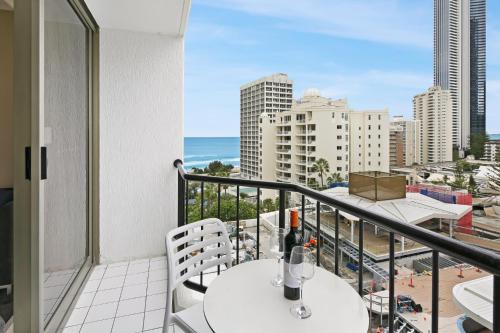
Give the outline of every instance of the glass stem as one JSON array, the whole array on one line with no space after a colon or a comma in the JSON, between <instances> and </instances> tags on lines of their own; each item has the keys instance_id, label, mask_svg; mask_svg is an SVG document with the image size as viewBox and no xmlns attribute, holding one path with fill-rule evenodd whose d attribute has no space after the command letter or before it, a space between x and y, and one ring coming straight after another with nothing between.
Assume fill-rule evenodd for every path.
<instances>
[{"instance_id":1,"label":"glass stem","mask_svg":"<svg viewBox=\"0 0 500 333\"><path fill-rule=\"evenodd\" d=\"M304 285L302 278L300 281L300 307L302 310L303 306L303 283Z\"/></svg>"},{"instance_id":2,"label":"glass stem","mask_svg":"<svg viewBox=\"0 0 500 333\"><path fill-rule=\"evenodd\" d=\"M278 257L278 264L277 273L277 277L281 277L281 271L280 267L281 257Z\"/></svg>"}]
</instances>

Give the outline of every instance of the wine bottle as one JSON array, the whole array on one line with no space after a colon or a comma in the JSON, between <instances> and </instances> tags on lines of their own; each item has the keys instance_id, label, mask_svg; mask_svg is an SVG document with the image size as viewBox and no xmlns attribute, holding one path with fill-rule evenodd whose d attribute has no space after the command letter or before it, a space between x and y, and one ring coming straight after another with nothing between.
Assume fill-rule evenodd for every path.
<instances>
[{"instance_id":1,"label":"wine bottle","mask_svg":"<svg viewBox=\"0 0 500 333\"><path fill-rule=\"evenodd\" d=\"M290 258L293 247L303 245L303 240L301 232L298 229L299 224L298 219L298 210L290 210L290 231L285 237L284 262L284 294L285 298L292 300L298 300L300 297L300 290L299 281L292 276L291 275L289 269Z\"/></svg>"}]
</instances>

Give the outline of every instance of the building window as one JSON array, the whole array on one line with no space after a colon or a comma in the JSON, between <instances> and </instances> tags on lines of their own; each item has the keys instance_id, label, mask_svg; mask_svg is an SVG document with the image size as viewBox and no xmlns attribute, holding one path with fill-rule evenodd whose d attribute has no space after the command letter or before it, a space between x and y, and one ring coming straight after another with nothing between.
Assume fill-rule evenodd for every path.
<instances>
[{"instance_id":1,"label":"building window","mask_svg":"<svg viewBox=\"0 0 500 333\"><path fill-rule=\"evenodd\" d=\"M371 120L371 115L369 115L368 118L368 120Z\"/></svg>"},{"instance_id":2,"label":"building window","mask_svg":"<svg viewBox=\"0 0 500 333\"><path fill-rule=\"evenodd\" d=\"M369 151L368 156L371 157L371 153Z\"/></svg>"},{"instance_id":3,"label":"building window","mask_svg":"<svg viewBox=\"0 0 500 333\"><path fill-rule=\"evenodd\" d=\"M335 112L332 112L332 118L335 118Z\"/></svg>"},{"instance_id":4,"label":"building window","mask_svg":"<svg viewBox=\"0 0 500 333\"><path fill-rule=\"evenodd\" d=\"M342 146L337 146L337 150L342 150Z\"/></svg>"},{"instance_id":5,"label":"building window","mask_svg":"<svg viewBox=\"0 0 500 333\"><path fill-rule=\"evenodd\" d=\"M369 160L368 163L369 167L371 164L371 162Z\"/></svg>"},{"instance_id":6,"label":"building window","mask_svg":"<svg viewBox=\"0 0 500 333\"><path fill-rule=\"evenodd\" d=\"M368 130L371 130L371 125L368 125Z\"/></svg>"},{"instance_id":7,"label":"building window","mask_svg":"<svg viewBox=\"0 0 500 333\"><path fill-rule=\"evenodd\" d=\"M342 167L337 167L337 171L342 171Z\"/></svg>"},{"instance_id":8,"label":"building window","mask_svg":"<svg viewBox=\"0 0 500 333\"><path fill-rule=\"evenodd\" d=\"M340 161L342 160L342 157L341 156L337 156L337 160Z\"/></svg>"},{"instance_id":9,"label":"building window","mask_svg":"<svg viewBox=\"0 0 500 333\"><path fill-rule=\"evenodd\" d=\"M378 125L378 130L381 130L381 125Z\"/></svg>"},{"instance_id":10,"label":"building window","mask_svg":"<svg viewBox=\"0 0 500 333\"><path fill-rule=\"evenodd\" d=\"M371 135L369 133L368 138L369 139L371 139Z\"/></svg>"},{"instance_id":11,"label":"building window","mask_svg":"<svg viewBox=\"0 0 500 333\"><path fill-rule=\"evenodd\" d=\"M342 125L337 125L337 129L342 129Z\"/></svg>"},{"instance_id":12,"label":"building window","mask_svg":"<svg viewBox=\"0 0 500 333\"><path fill-rule=\"evenodd\" d=\"M368 147L371 148L371 144L369 142Z\"/></svg>"},{"instance_id":13,"label":"building window","mask_svg":"<svg viewBox=\"0 0 500 333\"><path fill-rule=\"evenodd\" d=\"M338 140L341 140L342 138L341 134L340 136L339 134L337 137Z\"/></svg>"},{"instance_id":14,"label":"building window","mask_svg":"<svg viewBox=\"0 0 500 333\"><path fill-rule=\"evenodd\" d=\"M378 117L378 120L381 120L381 115L379 113Z\"/></svg>"}]
</instances>

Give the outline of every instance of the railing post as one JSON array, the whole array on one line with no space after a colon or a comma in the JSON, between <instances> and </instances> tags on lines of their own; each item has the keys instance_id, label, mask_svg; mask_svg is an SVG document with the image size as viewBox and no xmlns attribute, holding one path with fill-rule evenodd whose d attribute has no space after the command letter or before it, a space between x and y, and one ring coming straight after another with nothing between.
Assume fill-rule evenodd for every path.
<instances>
[{"instance_id":1,"label":"railing post","mask_svg":"<svg viewBox=\"0 0 500 333\"><path fill-rule=\"evenodd\" d=\"M221 201L221 185L219 182L217 192L217 217L220 221L221 213L220 207ZM220 263L217 267L217 274L220 275ZM218 233L219 238L221 234L220 232L219 232ZM217 257L220 258L220 254L218 254ZM220 243L218 243L218 247L220 247Z\"/></svg>"},{"instance_id":2,"label":"railing post","mask_svg":"<svg viewBox=\"0 0 500 333\"><path fill-rule=\"evenodd\" d=\"M178 173L178 227L180 227L184 225L185 213L184 209L185 209L184 205L185 189L185 181L181 175L182 174Z\"/></svg>"},{"instance_id":3,"label":"railing post","mask_svg":"<svg viewBox=\"0 0 500 333\"><path fill-rule=\"evenodd\" d=\"M286 201L286 194L285 190L281 190L280 188L279 193L279 228L285 228L285 219Z\"/></svg>"},{"instance_id":4,"label":"railing post","mask_svg":"<svg viewBox=\"0 0 500 333\"><path fill-rule=\"evenodd\" d=\"M359 222L359 229L358 250L358 291L360 296L364 295L363 294L363 262L364 242L363 244L364 238L364 221L360 219Z\"/></svg>"},{"instance_id":5,"label":"railing post","mask_svg":"<svg viewBox=\"0 0 500 333\"><path fill-rule=\"evenodd\" d=\"M301 201L301 205L302 209L301 214L302 221L301 222L301 229L303 239L305 236L305 195L302 195Z\"/></svg>"},{"instance_id":6,"label":"railing post","mask_svg":"<svg viewBox=\"0 0 500 333\"><path fill-rule=\"evenodd\" d=\"M239 218L240 198L240 188L241 187L237 186L236 195L236 263L239 264L239 249L240 251L239 242L239 229L240 223Z\"/></svg>"},{"instance_id":7,"label":"railing post","mask_svg":"<svg viewBox=\"0 0 500 333\"><path fill-rule=\"evenodd\" d=\"M389 253L390 257L389 260L389 316L388 320L389 328L389 333L394 333L394 313L395 307L394 300L395 302L394 294L394 290L395 268L395 237L393 232L390 232L389 243Z\"/></svg>"},{"instance_id":8,"label":"railing post","mask_svg":"<svg viewBox=\"0 0 500 333\"><path fill-rule=\"evenodd\" d=\"M432 307L431 330L432 333L437 333L439 329L438 321L439 311L439 252L433 249L432 254Z\"/></svg>"},{"instance_id":9,"label":"railing post","mask_svg":"<svg viewBox=\"0 0 500 333\"><path fill-rule=\"evenodd\" d=\"M317 244L317 250L316 248L317 255L317 265L319 268L320 264L320 242L321 232L320 225L321 223L320 218L321 220L320 213L321 203L318 201L317 200L316 207L316 224Z\"/></svg>"},{"instance_id":10,"label":"railing post","mask_svg":"<svg viewBox=\"0 0 500 333\"><path fill-rule=\"evenodd\" d=\"M335 250L334 248L335 254L335 273L338 277L339 275L339 258L340 254L339 243L339 211L337 208L335 211Z\"/></svg>"}]
</instances>

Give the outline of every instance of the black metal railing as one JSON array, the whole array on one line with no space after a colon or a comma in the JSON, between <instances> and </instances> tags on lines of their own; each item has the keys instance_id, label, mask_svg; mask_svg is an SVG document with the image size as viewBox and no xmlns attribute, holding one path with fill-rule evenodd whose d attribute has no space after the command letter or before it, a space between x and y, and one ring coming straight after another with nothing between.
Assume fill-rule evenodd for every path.
<instances>
[{"instance_id":1,"label":"black metal railing","mask_svg":"<svg viewBox=\"0 0 500 333\"><path fill-rule=\"evenodd\" d=\"M321 219L320 208L321 204L335 208L335 264L334 273L339 276L339 214L340 210L359 218L358 261L358 293L363 296L363 288L364 222L386 229L389 233L389 311L388 326L391 333L395 331L395 293L394 289L395 269L395 238L396 234L424 245L432 250L432 321L431 325L433 333L438 332L439 276L439 257L441 253L457 258L466 263L493 274L493 333L500 333L500 255L492 251L460 242L454 239L429 230L380 215L371 211L339 200L320 192L298 184L203 175L185 173L182 160L176 159L173 164L178 170L178 225L181 226L187 223L187 209L188 199L186 189L189 181L201 182L201 208L203 212L204 192L204 183L211 183L218 184L218 207L217 214L220 219L220 184L236 186L236 263L239 263L239 228L240 186L255 188L257 192L257 209L256 213L257 225L257 258L259 253L260 199L260 191L264 189L279 190L279 228L285 228L286 192L294 192L302 195L301 200L302 221L305 222L306 197L316 200L316 212L317 264L320 264ZM189 287L202 291L207 288L191 283ZM304 232L304 222L301 228Z\"/></svg>"}]
</instances>

